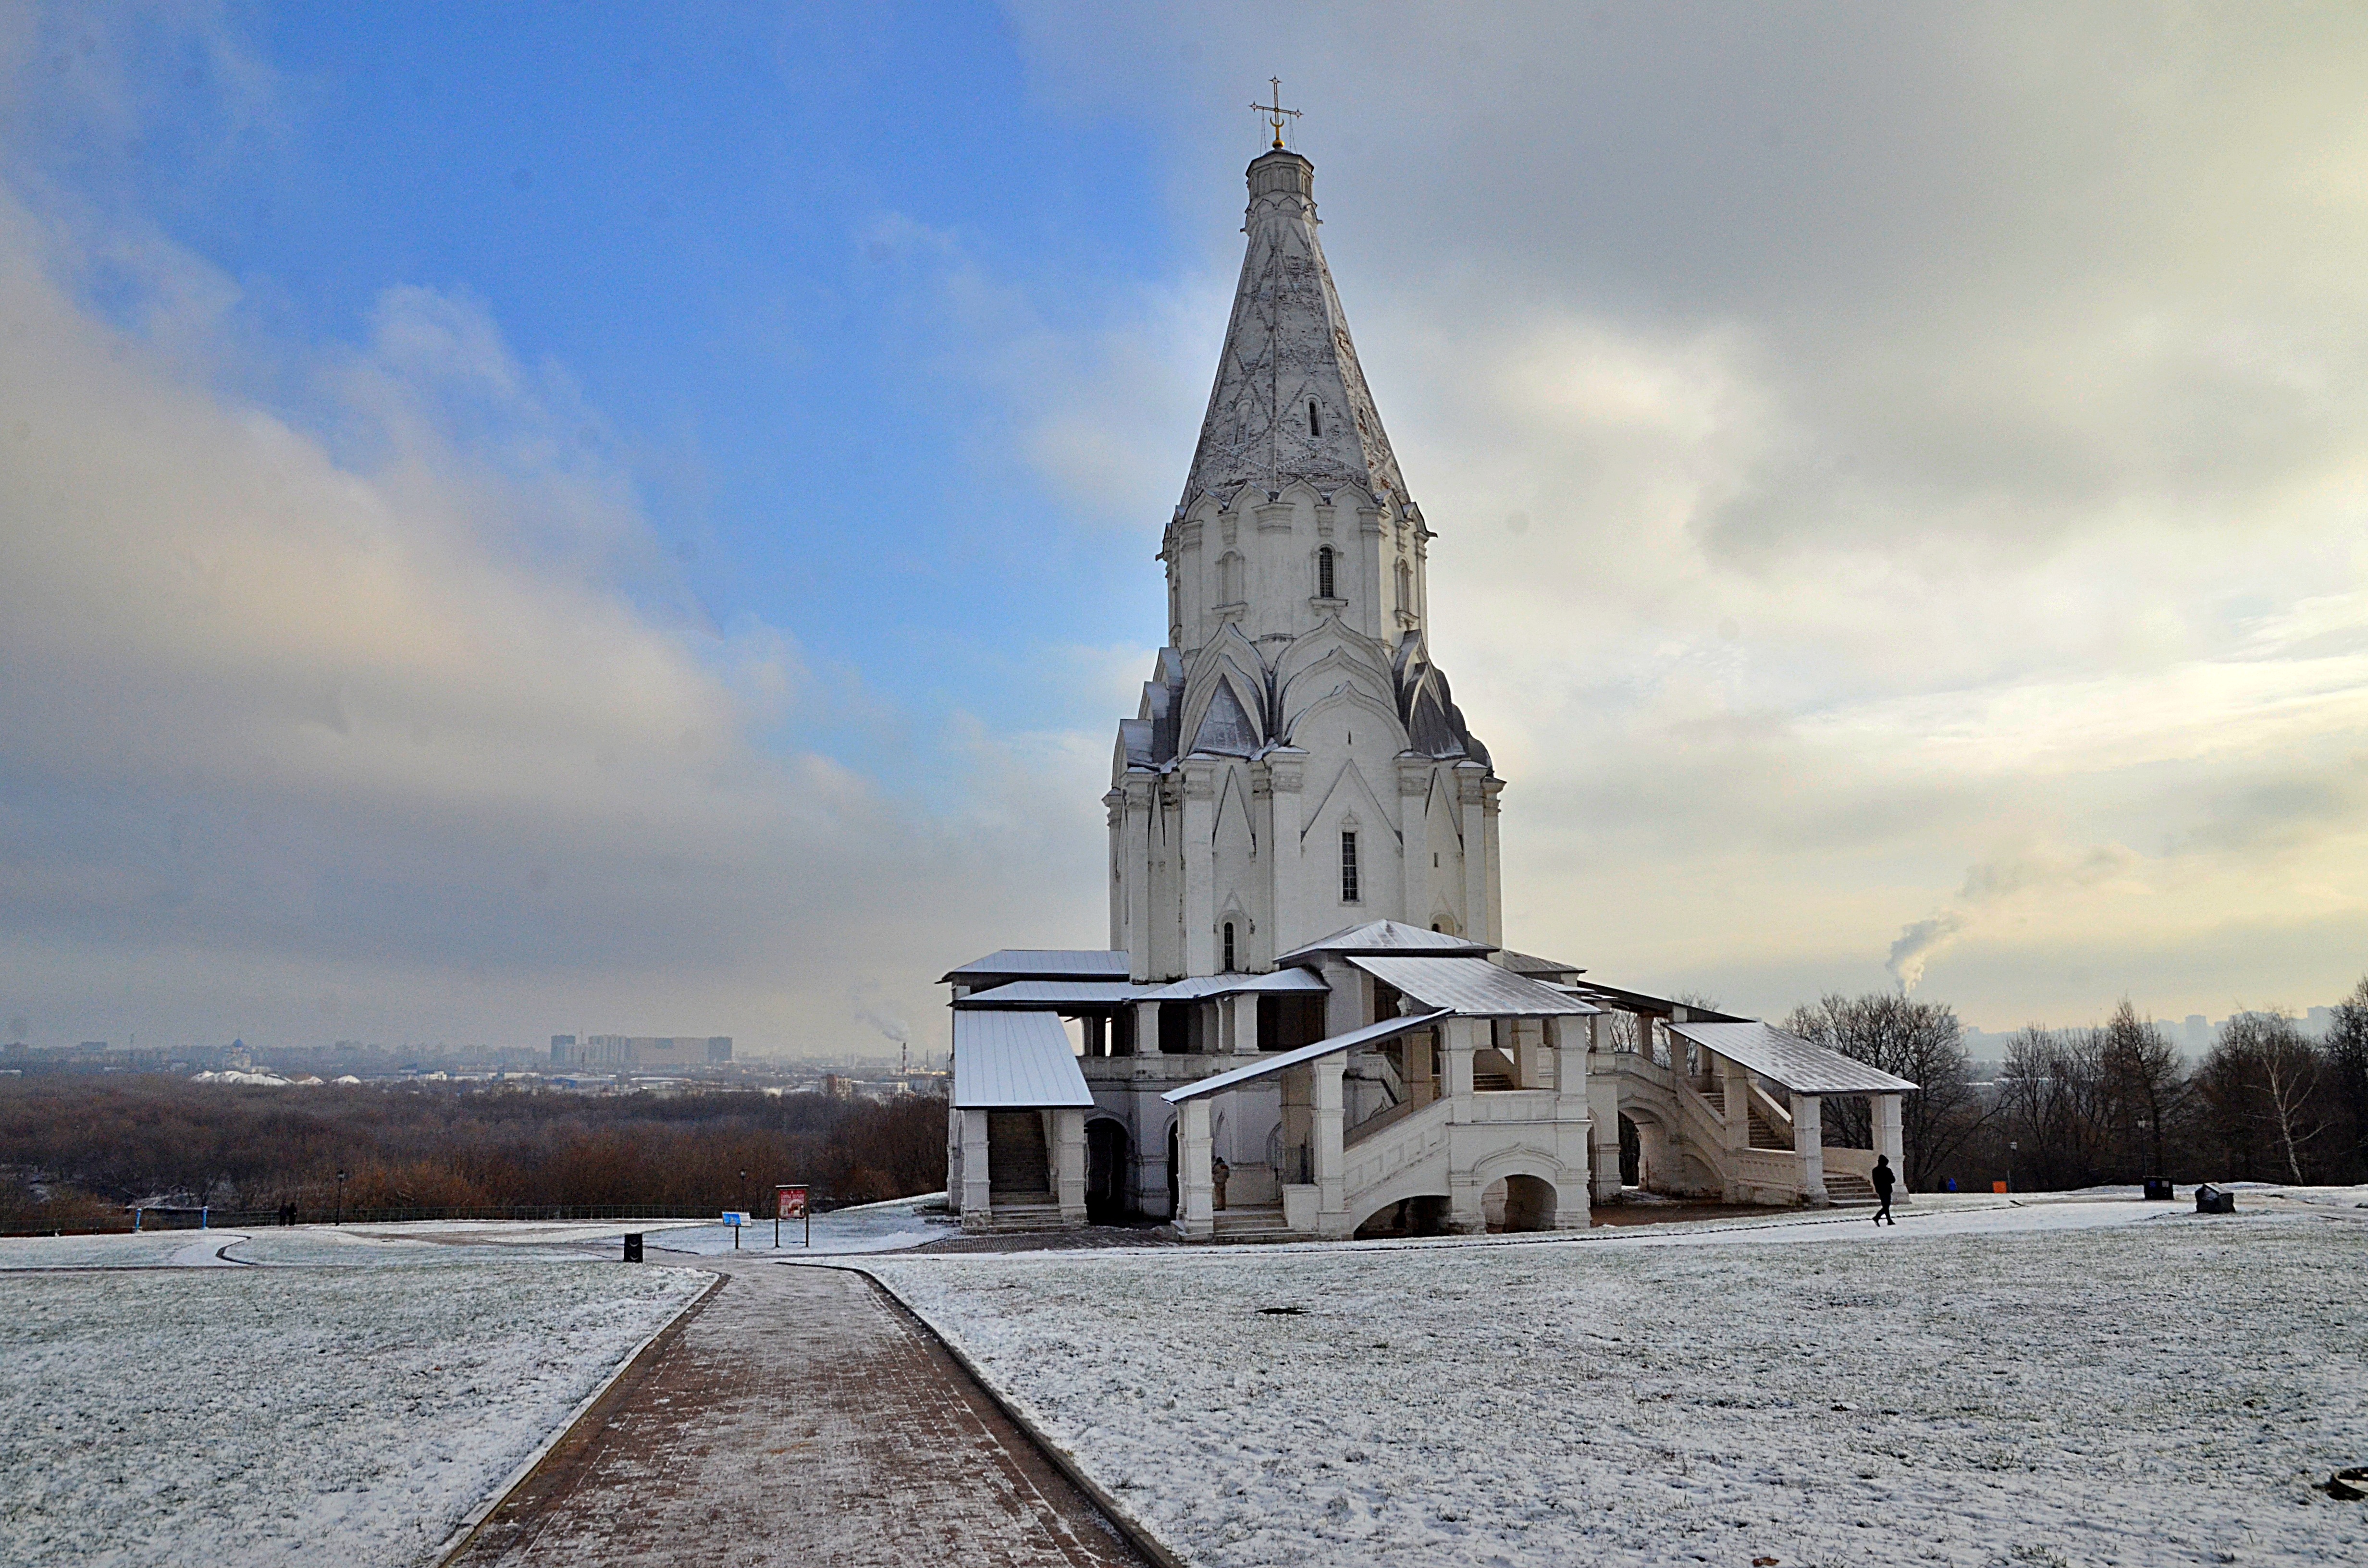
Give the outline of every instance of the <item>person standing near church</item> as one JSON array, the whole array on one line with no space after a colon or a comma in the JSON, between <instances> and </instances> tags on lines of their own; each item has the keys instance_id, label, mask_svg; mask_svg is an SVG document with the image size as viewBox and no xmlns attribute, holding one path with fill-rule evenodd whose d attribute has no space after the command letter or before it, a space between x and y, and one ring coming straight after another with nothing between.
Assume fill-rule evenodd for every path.
<instances>
[{"instance_id":1,"label":"person standing near church","mask_svg":"<svg viewBox=\"0 0 2368 1568\"><path fill-rule=\"evenodd\" d=\"M1878 1155L1872 1175L1872 1182L1879 1200L1879 1209L1873 1218L1877 1226L1887 1221L1896 1226L1896 1221L1891 1210L1896 1175L1889 1164L1887 1155Z\"/></svg>"}]
</instances>

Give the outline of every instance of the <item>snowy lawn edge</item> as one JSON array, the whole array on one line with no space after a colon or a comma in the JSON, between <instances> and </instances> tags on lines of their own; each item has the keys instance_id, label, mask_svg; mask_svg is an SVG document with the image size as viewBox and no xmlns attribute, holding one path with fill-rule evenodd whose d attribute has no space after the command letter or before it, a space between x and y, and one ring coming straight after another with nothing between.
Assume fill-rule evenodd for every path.
<instances>
[{"instance_id":1,"label":"snowy lawn edge","mask_svg":"<svg viewBox=\"0 0 2368 1568\"><path fill-rule=\"evenodd\" d=\"M1156 1568L1191 1568L1191 1564L1087 1471L1071 1451L1054 1440L1038 1415L1018 1395L994 1382L951 1335L860 1262L783 1260L780 1267L826 1268L860 1275L882 1294L893 1306L929 1335L1045 1458L1103 1512L1119 1532Z\"/></svg>"},{"instance_id":2,"label":"snowy lawn edge","mask_svg":"<svg viewBox=\"0 0 2368 1568\"><path fill-rule=\"evenodd\" d=\"M438 1564L450 1562L467 1548L478 1531L500 1506L588 1416L627 1374L717 1292L725 1276L712 1272L707 1285L631 1350L615 1367L489 1494L465 1516L449 1537L436 1549L432 1560ZM686 1268L684 1272L707 1272Z\"/></svg>"}]
</instances>

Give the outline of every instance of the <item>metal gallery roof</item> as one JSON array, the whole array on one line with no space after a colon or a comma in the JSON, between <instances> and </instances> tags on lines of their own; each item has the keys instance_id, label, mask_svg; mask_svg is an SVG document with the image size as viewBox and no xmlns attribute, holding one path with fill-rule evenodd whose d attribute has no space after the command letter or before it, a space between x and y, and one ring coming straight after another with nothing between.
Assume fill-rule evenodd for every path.
<instances>
[{"instance_id":1,"label":"metal gallery roof","mask_svg":"<svg viewBox=\"0 0 2368 1568\"><path fill-rule=\"evenodd\" d=\"M1041 1011L958 1011L953 1017L954 1109L1089 1108L1093 1103L1067 1032L1053 1013Z\"/></svg>"},{"instance_id":2,"label":"metal gallery roof","mask_svg":"<svg viewBox=\"0 0 2368 1568\"><path fill-rule=\"evenodd\" d=\"M1125 980L1131 972L1131 960L1127 952L1104 949L1001 949L951 970L941 977L941 983L990 981L998 977L1095 980Z\"/></svg>"},{"instance_id":3,"label":"metal gallery roof","mask_svg":"<svg viewBox=\"0 0 2368 1568\"><path fill-rule=\"evenodd\" d=\"M1134 1002L1148 999L1163 988L1121 981L1096 980L1033 979L1007 982L958 998L951 1005L956 1010L1019 1009L1058 1011L1073 1007L1099 1012L1115 1009Z\"/></svg>"},{"instance_id":4,"label":"metal gallery roof","mask_svg":"<svg viewBox=\"0 0 2368 1568\"><path fill-rule=\"evenodd\" d=\"M1483 955L1495 950L1491 946L1396 921L1382 920L1352 926L1280 957L1277 964L1292 964L1305 960L1312 961L1327 955L1340 957L1361 954L1415 953Z\"/></svg>"},{"instance_id":5,"label":"metal gallery roof","mask_svg":"<svg viewBox=\"0 0 2368 1568\"><path fill-rule=\"evenodd\" d=\"M1815 1095L1839 1095L1911 1092L1919 1085L1831 1050L1757 1021L1669 1024L1670 1032L1736 1062L1793 1092Z\"/></svg>"},{"instance_id":6,"label":"metal gallery roof","mask_svg":"<svg viewBox=\"0 0 2368 1568\"><path fill-rule=\"evenodd\" d=\"M1430 1026L1449 1015L1442 1010L1420 1015L1392 1018L1287 1051L1261 1054L1247 1065L1196 1081L1164 1093L1161 1097L1171 1105L1235 1088L1292 1067Z\"/></svg>"},{"instance_id":7,"label":"metal gallery roof","mask_svg":"<svg viewBox=\"0 0 2368 1568\"><path fill-rule=\"evenodd\" d=\"M1164 1002L1188 1002L1245 993L1316 994L1328 994L1330 988L1321 978L1305 970L1292 968L1263 974L1228 973L1188 978L1156 988L1148 988L1140 1000Z\"/></svg>"},{"instance_id":8,"label":"metal gallery roof","mask_svg":"<svg viewBox=\"0 0 2368 1568\"><path fill-rule=\"evenodd\" d=\"M1562 989L1517 974L1482 957L1354 956L1348 961L1421 1005L1469 1017L1579 1017L1600 1013L1601 1008Z\"/></svg>"}]
</instances>

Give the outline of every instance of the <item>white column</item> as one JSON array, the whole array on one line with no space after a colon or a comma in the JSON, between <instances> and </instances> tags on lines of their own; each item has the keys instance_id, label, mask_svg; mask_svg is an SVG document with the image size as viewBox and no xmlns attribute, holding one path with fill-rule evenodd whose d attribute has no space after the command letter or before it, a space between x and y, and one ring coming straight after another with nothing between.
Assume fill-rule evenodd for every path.
<instances>
[{"instance_id":1,"label":"white column","mask_svg":"<svg viewBox=\"0 0 2368 1568\"><path fill-rule=\"evenodd\" d=\"M1794 1150L1799 1162L1804 1197L1814 1207L1827 1207L1829 1199L1825 1187L1822 1151L1821 1101L1818 1096L1792 1093L1790 1101L1794 1120Z\"/></svg>"},{"instance_id":2,"label":"white column","mask_svg":"<svg viewBox=\"0 0 2368 1568\"><path fill-rule=\"evenodd\" d=\"M962 1210L964 1229L985 1228L990 1210L990 1178L988 1147L988 1113L983 1109L961 1110L962 1153Z\"/></svg>"},{"instance_id":3,"label":"white column","mask_svg":"<svg viewBox=\"0 0 2368 1568\"><path fill-rule=\"evenodd\" d=\"M1162 1004L1156 1002L1140 1002L1133 1005L1134 1019L1134 1052L1138 1055L1156 1055L1160 1050L1160 1016Z\"/></svg>"},{"instance_id":4,"label":"white column","mask_svg":"<svg viewBox=\"0 0 2368 1568\"><path fill-rule=\"evenodd\" d=\"M1587 1087L1592 1121L1593 1156L1591 1163L1593 1198L1600 1203L1617 1201L1621 1195L1621 1176L1617 1064L1610 1050L1608 1017L1600 1014L1586 1020L1589 1046Z\"/></svg>"},{"instance_id":5,"label":"white column","mask_svg":"<svg viewBox=\"0 0 2368 1568\"><path fill-rule=\"evenodd\" d=\"M1452 1016L1441 1021L1440 1028L1444 1057L1441 1085L1443 1097L1461 1099L1454 1115L1457 1121L1468 1120L1471 1111L1470 1097L1474 1092L1474 1056L1485 1035L1487 1020Z\"/></svg>"},{"instance_id":6,"label":"white column","mask_svg":"<svg viewBox=\"0 0 2368 1568\"><path fill-rule=\"evenodd\" d=\"M1896 1201L1907 1201L1907 1194L1904 1166L1904 1141L1901 1096L1895 1094L1872 1096L1873 1152L1878 1155L1887 1155L1897 1183Z\"/></svg>"},{"instance_id":7,"label":"white column","mask_svg":"<svg viewBox=\"0 0 2368 1568\"><path fill-rule=\"evenodd\" d=\"M1311 1062L1311 1153L1314 1180L1319 1190L1319 1233L1328 1236L1346 1236L1349 1227L1346 1210L1343 1081L1346 1061L1345 1052L1334 1052Z\"/></svg>"},{"instance_id":8,"label":"white column","mask_svg":"<svg viewBox=\"0 0 2368 1568\"><path fill-rule=\"evenodd\" d=\"M1206 1097L1185 1101L1181 1108L1178 1153L1182 1167L1178 1176L1183 1211L1177 1230L1186 1239L1205 1239L1213 1234L1213 1179L1210 1107Z\"/></svg>"},{"instance_id":9,"label":"white column","mask_svg":"<svg viewBox=\"0 0 2368 1568\"><path fill-rule=\"evenodd\" d=\"M1563 1167L1564 1179L1556 1183L1556 1210L1553 1223L1556 1230L1586 1229L1591 1222L1591 1127L1588 1067L1588 1019L1581 1017L1551 1017L1541 1021L1542 1052L1550 1052L1554 1062L1557 1157Z\"/></svg>"},{"instance_id":10,"label":"white column","mask_svg":"<svg viewBox=\"0 0 2368 1568\"><path fill-rule=\"evenodd\" d=\"M1086 1217L1086 1162L1085 1111L1081 1108L1063 1108L1055 1111L1055 1192L1064 1223L1083 1223Z\"/></svg>"},{"instance_id":11,"label":"white column","mask_svg":"<svg viewBox=\"0 0 2368 1568\"><path fill-rule=\"evenodd\" d=\"M1258 994L1254 993L1239 993L1223 999L1221 1004L1228 1020L1225 1028L1228 1048L1235 1054L1254 1055L1258 1051Z\"/></svg>"}]
</instances>

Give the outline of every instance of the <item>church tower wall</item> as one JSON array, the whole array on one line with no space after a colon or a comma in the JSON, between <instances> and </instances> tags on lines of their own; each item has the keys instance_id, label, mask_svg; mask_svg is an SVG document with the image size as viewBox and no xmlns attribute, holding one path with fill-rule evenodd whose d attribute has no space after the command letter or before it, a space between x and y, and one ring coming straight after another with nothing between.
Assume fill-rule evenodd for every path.
<instances>
[{"instance_id":1,"label":"church tower wall","mask_svg":"<svg viewBox=\"0 0 2368 1568\"><path fill-rule=\"evenodd\" d=\"M1316 233L1312 164L1280 149L1251 163L1244 267L1194 462L1158 551L1168 584L1168 639L1134 720L1121 724L1110 795L1111 933L1140 981L1270 968L1275 956L1351 925L1385 917L1497 941L1496 777L1427 653L1428 527L1406 490L1360 369Z\"/></svg>"}]
</instances>

